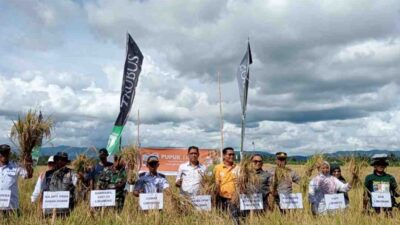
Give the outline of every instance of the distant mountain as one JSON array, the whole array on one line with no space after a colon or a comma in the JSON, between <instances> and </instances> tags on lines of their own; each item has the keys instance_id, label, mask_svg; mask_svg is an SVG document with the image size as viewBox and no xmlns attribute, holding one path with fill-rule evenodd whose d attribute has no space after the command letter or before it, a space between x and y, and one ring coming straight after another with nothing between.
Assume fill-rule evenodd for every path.
<instances>
[{"instance_id":1,"label":"distant mountain","mask_svg":"<svg viewBox=\"0 0 400 225\"><path fill-rule=\"evenodd\" d=\"M80 154L84 154L88 156L89 157L95 157L97 156L97 152L94 151L84 147L74 147L62 145L61 146L49 147L43 147L40 152L40 156L49 156L54 155L58 152L67 152L69 156L69 158L73 160L74 159Z\"/></svg>"}]
</instances>

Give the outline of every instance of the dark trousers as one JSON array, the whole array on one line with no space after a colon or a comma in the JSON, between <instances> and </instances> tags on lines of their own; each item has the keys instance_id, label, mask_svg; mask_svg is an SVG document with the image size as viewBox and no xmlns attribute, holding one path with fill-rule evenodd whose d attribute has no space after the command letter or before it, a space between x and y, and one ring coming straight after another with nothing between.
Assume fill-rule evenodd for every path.
<instances>
[{"instance_id":1,"label":"dark trousers","mask_svg":"<svg viewBox=\"0 0 400 225\"><path fill-rule=\"evenodd\" d=\"M240 215L240 211L239 207L235 204L231 202L231 199L226 198L219 196L217 198L217 204L218 208L229 213L235 225L239 225L240 223L240 218L239 220Z\"/></svg>"}]
</instances>

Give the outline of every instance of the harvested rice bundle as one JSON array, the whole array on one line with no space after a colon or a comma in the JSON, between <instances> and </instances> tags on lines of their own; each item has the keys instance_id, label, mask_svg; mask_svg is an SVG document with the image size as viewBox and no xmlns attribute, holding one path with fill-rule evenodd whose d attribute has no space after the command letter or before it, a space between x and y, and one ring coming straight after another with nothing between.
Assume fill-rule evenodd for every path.
<instances>
[{"instance_id":1,"label":"harvested rice bundle","mask_svg":"<svg viewBox=\"0 0 400 225\"><path fill-rule=\"evenodd\" d=\"M324 160L323 155L321 154L316 154L309 158L304 166L305 166L305 174L302 178L300 185L301 190L304 196L307 193L308 191L309 182L310 182L313 171L318 169L322 164Z\"/></svg>"},{"instance_id":2,"label":"harvested rice bundle","mask_svg":"<svg viewBox=\"0 0 400 225\"><path fill-rule=\"evenodd\" d=\"M202 176L199 193L201 195L210 195L212 200L213 206L214 204L215 206L218 193L218 189L215 177L214 169L217 164L217 161L215 161L210 165L208 166L206 171Z\"/></svg>"},{"instance_id":3,"label":"harvested rice bundle","mask_svg":"<svg viewBox=\"0 0 400 225\"><path fill-rule=\"evenodd\" d=\"M122 160L124 161L127 169L127 180L128 184L134 184L138 178L138 172L140 165L140 160L137 160L140 158L137 147L133 145L131 145L124 148L121 153Z\"/></svg>"},{"instance_id":4,"label":"harvested rice bundle","mask_svg":"<svg viewBox=\"0 0 400 225\"><path fill-rule=\"evenodd\" d=\"M29 110L25 117L18 116L18 120L13 122L10 135L12 140L18 143L20 150L20 160L22 164L26 166L31 161L32 157L32 150L37 146L41 146L42 144L43 138L50 139L52 130L54 126L54 123L51 117L43 118L43 117L40 111L39 113L35 110ZM28 160L29 162L25 161Z\"/></svg>"},{"instance_id":5,"label":"harvested rice bundle","mask_svg":"<svg viewBox=\"0 0 400 225\"><path fill-rule=\"evenodd\" d=\"M172 211L185 215L188 215L192 213L194 209L192 202L188 196L184 195L182 195L171 189L165 192L168 197L170 198L170 202L172 205Z\"/></svg>"},{"instance_id":6,"label":"harvested rice bundle","mask_svg":"<svg viewBox=\"0 0 400 225\"><path fill-rule=\"evenodd\" d=\"M91 186L90 180L86 179L84 179L86 174L90 173L92 169L94 164L94 160L89 158L85 155L84 154L80 154L76 159L72 161L71 165L73 169L78 175L79 178L80 176L80 179L78 179L76 188L77 188L76 196L75 194L76 201L84 200L86 199Z\"/></svg>"},{"instance_id":7,"label":"harvested rice bundle","mask_svg":"<svg viewBox=\"0 0 400 225\"><path fill-rule=\"evenodd\" d=\"M260 180L256 173L255 168L254 170L254 165L251 161L249 156L245 156L241 161L238 166L238 169L236 173L236 191L233 197L232 196L232 201L237 204L239 204L239 200L240 194L253 195L251 194L258 193L260 186Z\"/></svg>"},{"instance_id":8,"label":"harvested rice bundle","mask_svg":"<svg viewBox=\"0 0 400 225\"><path fill-rule=\"evenodd\" d=\"M349 184L354 188L360 187L362 185L362 181L360 177L361 173L364 168L368 167L368 162L364 159L357 159L353 156L348 160L347 164L348 170L351 175L350 181Z\"/></svg>"}]
</instances>

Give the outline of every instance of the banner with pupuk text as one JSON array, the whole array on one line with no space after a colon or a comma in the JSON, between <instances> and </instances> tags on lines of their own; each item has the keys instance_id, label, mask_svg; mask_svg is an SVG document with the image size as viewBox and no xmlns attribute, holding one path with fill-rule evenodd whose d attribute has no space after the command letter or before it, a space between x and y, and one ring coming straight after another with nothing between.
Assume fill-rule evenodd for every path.
<instances>
[{"instance_id":1,"label":"banner with pupuk text","mask_svg":"<svg viewBox=\"0 0 400 225\"><path fill-rule=\"evenodd\" d=\"M147 158L151 155L156 155L159 159L160 166L157 171L166 175L176 175L180 164L188 162L187 148L140 148L140 152L141 162L140 172L149 171L145 164ZM213 161L218 160L220 155L219 150L215 149L200 149L200 153L199 160L203 165L207 167L213 163Z\"/></svg>"}]
</instances>

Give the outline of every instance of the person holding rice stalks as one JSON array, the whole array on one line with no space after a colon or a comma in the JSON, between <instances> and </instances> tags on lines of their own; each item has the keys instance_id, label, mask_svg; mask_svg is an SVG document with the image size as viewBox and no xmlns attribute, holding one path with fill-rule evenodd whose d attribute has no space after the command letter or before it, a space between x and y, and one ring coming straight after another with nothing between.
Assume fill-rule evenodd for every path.
<instances>
[{"instance_id":1,"label":"person holding rice stalks","mask_svg":"<svg viewBox=\"0 0 400 225\"><path fill-rule=\"evenodd\" d=\"M195 195L199 194L200 187L202 179L207 168L199 162L199 148L195 146L190 146L188 149L188 155L189 161L184 163L179 166L175 185L180 189L180 193L186 195Z\"/></svg>"},{"instance_id":2,"label":"person holding rice stalks","mask_svg":"<svg viewBox=\"0 0 400 225\"><path fill-rule=\"evenodd\" d=\"M73 209L75 204L74 200L75 192L75 187L77 186L78 178L75 172L71 169L66 166L71 162L68 158L68 154L65 152L58 152L55 156L54 154L55 168L52 170L46 171L45 176L43 183L43 191L69 191L70 193L69 208L63 209L56 209L56 214L60 216L68 216ZM52 209L44 209L44 216L49 216L53 214Z\"/></svg>"},{"instance_id":3,"label":"person holding rice stalks","mask_svg":"<svg viewBox=\"0 0 400 225\"><path fill-rule=\"evenodd\" d=\"M138 181L135 184L133 194L134 196L139 197L140 192L141 193L161 193L169 189L169 184L167 180L165 175L157 172L157 170L160 164L159 165L159 160L157 156L153 155L152 155L147 158L146 165L150 171L141 173L140 172Z\"/></svg>"},{"instance_id":4,"label":"person holding rice stalks","mask_svg":"<svg viewBox=\"0 0 400 225\"><path fill-rule=\"evenodd\" d=\"M345 184L346 183L347 183L345 178L343 177L341 173L341 169L339 165L335 164L333 164L332 166L331 164L330 174L335 177L340 181ZM344 196L346 207L349 205L349 197L347 192L342 192L338 191L337 193L343 193L344 195Z\"/></svg>"},{"instance_id":5,"label":"person holding rice stalks","mask_svg":"<svg viewBox=\"0 0 400 225\"><path fill-rule=\"evenodd\" d=\"M235 224L239 224L239 216L240 212L238 207L234 201L235 195L237 194L236 185L237 176L238 172L238 168L234 162L235 154L233 147L227 147L223 149L223 163L219 164L220 165L215 166L214 171L217 188L218 195L217 196L217 204L220 209L229 211L235 223Z\"/></svg>"},{"instance_id":6,"label":"person holding rice stalks","mask_svg":"<svg viewBox=\"0 0 400 225\"><path fill-rule=\"evenodd\" d=\"M50 156L48 159L47 166L47 170L41 173L39 176L37 181L33 192L31 196L31 202L34 203L38 200L37 199L41 198L41 196L43 192L43 184L46 172L54 169L55 168L54 157L55 156Z\"/></svg>"},{"instance_id":7,"label":"person holding rice stalks","mask_svg":"<svg viewBox=\"0 0 400 225\"><path fill-rule=\"evenodd\" d=\"M264 210L268 209L267 208L267 202L268 196L270 193L270 185L272 177L272 176L273 175L268 172L263 170L263 158L261 154L253 154L250 159L253 164L256 175L258 178L258 185L257 190L258 188L258 193L262 194L264 206Z\"/></svg>"},{"instance_id":8,"label":"person holding rice stalks","mask_svg":"<svg viewBox=\"0 0 400 225\"><path fill-rule=\"evenodd\" d=\"M26 178L24 179L32 178L33 171L32 164L32 159L25 159L24 167L17 164L18 163L10 162L10 158L11 150L10 146L6 144L2 144L0 147L0 190L7 190L11 191L10 203L8 207L0 208L0 212L5 215L13 213L19 214L19 203L18 182L18 178L21 177Z\"/></svg>"},{"instance_id":9,"label":"person holding rice stalks","mask_svg":"<svg viewBox=\"0 0 400 225\"><path fill-rule=\"evenodd\" d=\"M381 213L382 211L388 214L391 214L392 209L396 204L395 197L400 197L400 189L397 183L395 178L391 175L385 172L385 170L389 164L388 158L386 154L375 154L372 158L371 164L374 168L373 173L367 176L366 177L364 183L365 188L363 205L364 209L364 212L369 212L368 208L372 208L376 213ZM388 208L380 208L372 207L371 192L377 192L390 193L392 206Z\"/></svg>"},{"instance_id":10,"label":"person holding rice stalks","mask_svg":"<svg viewBox=\"0 0 400 225\"><path fill-rule=\"evenodd\" d=\"M99 162L94 166L93 170L89 173L85 174L85 180L89 180L92 181L93 185L92 186L94 187L97 180L97 176L107 168L108 168L114 165L112 164L114 163L107 161L107 159L109 155L107 149L103 148L98 151Z\"/></svg>"},{"instance_id":11,"label":"person holding rice stalks","mask_svg":"<svg viewBox=\"0 0 400 225\"><path fill-rule=\"evenodd\" d=\"M291 169L286 166L287 162L287 153L283 152L276 152L276 166L273 167L267 170L271 175L270 185L271 189L271 199L269 204L272 209L274 202L279 206L279 201L280 203L279 196L281 194L288 194L292 193L293 187L292 189L293 183L300 184L301 178L295 171ZM284 211L280 208L281 212Z\"/></svg>"},{"instance_id":12,"label":"person holding rice stalks","mask_svg":"<svg viewBox=\"0 0 400 225\"><path fill-rule=\"evenodd\" d=\"M311 208L313 215L322 214L326 214L330 212L330 210L326 208L325 197L326 194L334 194L338 192L347 192L352 188L348 183L344 184L334 176L330 176L330 165L327 161L323 161L318 167L319 174L312 179L309 185L309 200L311 204Z\"/></svg>"},{"instance_id":13,"label":"person holding rice stalks","mask_svg":"<svg viewBox=\"0 0 400 225\"><path fill-rule=\"evenodd\" d=\"M125 165L123 161L120 156L114 155L114 161L113 166L106 167L97 177L96 184L96 189L99 190L115 189L116 196L115 198L116 208L118 212L121 212L124 206L126 192L124 191L127 180L127 174L125 170Z\"/></svg>"}]
</instances>

